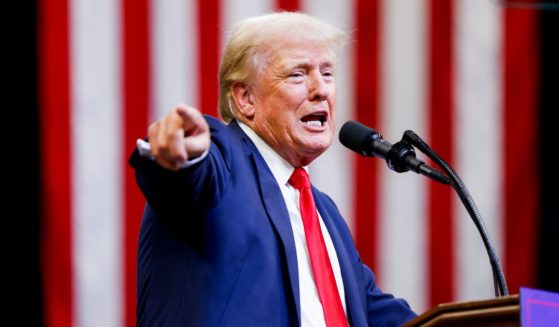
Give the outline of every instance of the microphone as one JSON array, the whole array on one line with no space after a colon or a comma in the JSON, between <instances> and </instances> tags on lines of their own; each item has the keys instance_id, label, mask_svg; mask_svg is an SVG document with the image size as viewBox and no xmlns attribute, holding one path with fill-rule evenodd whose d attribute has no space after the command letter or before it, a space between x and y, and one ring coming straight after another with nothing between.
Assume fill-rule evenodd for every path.
<instances>
[{"instance_id":1,"label":"microphone","mask_svg":"<svg viewBox=\"0 0 559 327\"><path fill-rule=\"evenodd\" d=\"M339 133L339 139L342 144L348 148L366 157L377 157L385 159L389 168L399 173L405 172L410 170L428 177L444 184L451 185L450 179L441 172L429 166L421 160L416 158L415 152L413 148L410 144L403 140L394 144L392 144L383 139L381 135L375 130L355 121L348 121L342 127Z\"/></svg>"}]
</instances>

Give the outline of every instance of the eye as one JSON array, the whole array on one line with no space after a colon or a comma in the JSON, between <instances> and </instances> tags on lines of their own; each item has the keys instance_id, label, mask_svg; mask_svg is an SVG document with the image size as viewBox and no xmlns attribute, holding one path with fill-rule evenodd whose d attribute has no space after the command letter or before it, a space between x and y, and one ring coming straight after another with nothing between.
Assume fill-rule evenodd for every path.
<instances>
[{"instance_id":1,"label":"eye","mask_svg":"<svg viewBox=\"0 0 559 327\"><path fill-rule=\"evenodd\" d=\"M333 78L334 76L334 74L332 70L326 69L328 70L323 70L322 72L322 76L324 76L326 78Z\"/></svg>"},{"instance_id":2,"label":"eye","mask_svg":"<svg viewBox=\"0 0 559 327\"><path fill-rule=\"evenodd\" d=\"M300 70L297 70L290 72L288 76L288 81L290 81L292 83L300 83L304 82L305 78L306 75L304 71Z\"/></svg>"}]
</instances>

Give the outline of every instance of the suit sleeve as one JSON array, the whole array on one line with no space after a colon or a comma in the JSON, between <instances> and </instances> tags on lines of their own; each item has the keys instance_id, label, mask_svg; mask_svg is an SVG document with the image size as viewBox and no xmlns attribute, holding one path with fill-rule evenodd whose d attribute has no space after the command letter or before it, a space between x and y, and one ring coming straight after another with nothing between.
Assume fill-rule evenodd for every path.
<instances>
[{"instance_id":1,"label":"suit sleeve","mask_svg":"<svg viewBox=\"0 0 559 327\"><path fill-rule=\"evenodd\" d=\"M152 159L140 156L136 149L129 160L130 165L134 168L137 182L149 205L156 212L164 216L175 216L180 213L198 213L203 212L217 203L227 187L230 179L231 147L227 137L227 129L221 122L211 117L205 117L209 124L212 140L208 154L205 158L195 165L175 171L168 170L162 167Z\"/></svg>"},{"instance_id":2,"label":"suit sleeve","mask_svg":"<svg viewBox=\"0 0 559 327\"><path fill-rule=\"evenodd\" d=\"M396 298L391 294L383 292L375 283L375 277L370 268L363 264L363 273L366 289L367 311L367 318L369 326L399 326L416 317L416 315L411 309L409 305L405 300Z\"/></svg>"}]
</instances>

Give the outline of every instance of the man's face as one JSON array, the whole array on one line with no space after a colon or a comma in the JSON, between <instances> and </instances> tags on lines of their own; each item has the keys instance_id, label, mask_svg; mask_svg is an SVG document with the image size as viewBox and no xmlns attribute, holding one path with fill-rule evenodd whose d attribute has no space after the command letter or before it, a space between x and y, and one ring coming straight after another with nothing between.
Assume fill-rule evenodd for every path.
<instances>
[{"instance_id":1,"label":"man's face","mask_svg":"<svg viewBox=\"0 0 559 327\"><path fill-rule=\"evenodd\" d=\"M326 150L332 141L335 130L335 84L334 80L335 58L333 51L323 45L311 41L307 38L300 38L296 37L274 43L270 51L264 53L260 67L260 71L256 73L255 81L252 91L254 98L254 115L252 125L253 130L261 137L277 152L294 166L302 166L307 165Z\"/></svg>"}]
</instances>

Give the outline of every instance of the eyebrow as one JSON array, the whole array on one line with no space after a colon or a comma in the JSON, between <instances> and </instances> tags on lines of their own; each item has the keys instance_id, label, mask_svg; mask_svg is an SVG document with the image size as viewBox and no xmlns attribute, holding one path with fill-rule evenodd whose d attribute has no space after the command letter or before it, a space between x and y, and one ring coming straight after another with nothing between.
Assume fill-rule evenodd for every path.
<instances>
[{"instance_id":1,"label":"eyebrow","mask_svg":"<svg viewBox=\"0 0 559 327\"><path fill-rule=\"evenodd\" d=\"M302 62L292 61L290 62L283 63L279 66L283 69L288 70L290 70L302 68L308 68L313 65L306 61ZM328 61L321 62L319 67L320 69L325 68L333 68L335 67L335 63L330 60L326 60Z\"/></svg>"}]
</instances>

